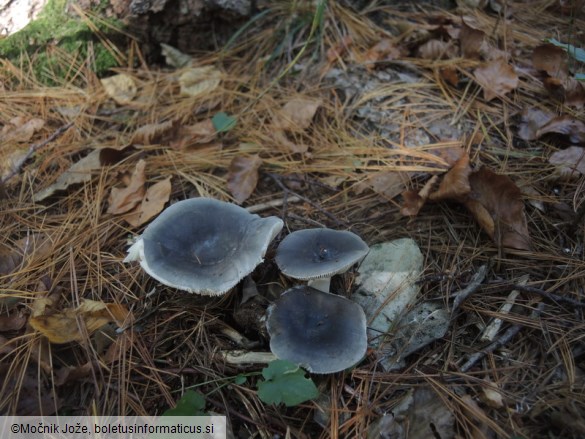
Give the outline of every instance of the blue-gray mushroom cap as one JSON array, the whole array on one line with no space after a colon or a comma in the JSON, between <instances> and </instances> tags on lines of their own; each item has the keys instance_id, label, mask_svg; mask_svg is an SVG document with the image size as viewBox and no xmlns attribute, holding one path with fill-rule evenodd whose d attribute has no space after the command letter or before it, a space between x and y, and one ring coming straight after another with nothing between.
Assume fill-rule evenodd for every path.
<instances>
[{"instance_id":1,"label":"blue-gray mushroom cap","mask_svg":"<svg viewBox=\"0 0 585 439\"><path fill-rule=\"evenodd\" d=\"M358 236L352 232L335 230L324 228L315 228L295 231L284 238L277 249L275 260L283 274L296 279L305 280L310 280L328 277L347 271L352 265L362 260L369 251L368 245Z\"/></svg>"},{"instance_id":2,"label":"blue-gray mushroom cap","mask_svg":"<svg viewBox=\"0 0 585 439\"><path fill-rule=\"evenodd\" d=\"M297 286L286 291L267 310L267 329L270 336L270 349L276 357L298 364L313 373L324 374L342 371L357 364L365 355L367 347L366 320L365 314L360 305L344 297L322 291L306 286Z\"/></svg>"},{"instance_id":3,"label":"blue-gray mushroom cap","mask_svg":"<svg viewBox=\"0 0 585 439\"><path fill-rule=\"evenodd\" d=\"M148 274L163 284L193 293L205 295L221 295L233 288L241 279L250 273L261 263L270 243L283 227L283 221L276 217L263 218L236 205L209 198L195 198L178 202L165 209L145 230L141 236L129 250L125 262L139 260L142 267Z\"/></svg>"}]
</instances>

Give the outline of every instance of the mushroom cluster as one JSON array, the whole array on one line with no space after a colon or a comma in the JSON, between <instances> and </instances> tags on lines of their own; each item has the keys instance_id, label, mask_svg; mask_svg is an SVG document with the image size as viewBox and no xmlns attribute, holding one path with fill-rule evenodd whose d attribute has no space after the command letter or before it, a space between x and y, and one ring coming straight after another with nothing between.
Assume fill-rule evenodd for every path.
<instances>
[{"instance_id":1,"label":"mushroom cluster","mask_svg":"<svg viewBox=\"0 0 585 439\"><path fill-rule=\"evenodd\" d=\"M278 357L301 365L311 372L324 374L338 372L357 364L364 356L367 348L366 317L361 305L329 292L331 276L344 272L367 255L369 248L358 236L350 232L323 228L296 231L287 236L279 245L275 259L282 273L291 278L308 281L308 285L294 287L284 292L267 310L266 328L270 337L270 350ZM193 293L214 296L221 295L230 290L261 263L270 243L282 229L284 221L275 217L262 218L236 205L207 198L195 198L178 202L169 207L152 222L130 248L124 262L137 261L148 274L163 284Z\"/></svg>"},{"instance_id":2,"label":"mushroom cluster","mask_svg":"<svg viewBox=\"0 0 585 439\"><path fill-rule=\"evenodd\" d=\"M124 262L139 261L143 269L151 276L163 284L189 292L205 295L221 295L227 292L261 263L270 243L283 227L283 221L276 217L261 218L236 205L207 198L195 198L178 202L165 209L146 229L136 242L130 248Z\"/></svg>"}]
</instances>

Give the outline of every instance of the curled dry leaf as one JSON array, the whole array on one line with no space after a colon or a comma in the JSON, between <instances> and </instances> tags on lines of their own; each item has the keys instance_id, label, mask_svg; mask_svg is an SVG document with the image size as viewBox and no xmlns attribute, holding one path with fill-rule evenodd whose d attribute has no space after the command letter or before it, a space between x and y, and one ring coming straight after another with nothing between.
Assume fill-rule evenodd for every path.
<instances>
[{"instance_id":1,"label":"curled dry leaf","mask_svg":"<svg viewBox=\"0 0 585 439\"><path fill-rule=\"evenodd\" d=\"M564 135L568 137L571 143L577 144L580 143L585 143L585 122L574 118L568 115L562 115L554 118L544 125L539 128L536 133L536 137L538 138L547 133L555 133Z\"/></svg>"},{"instance_id":2,"label":"curled dry leaf","mask_svg":"<svg viewBox=\"0 0 585 439\"><path fill-rule=\"evenodd\" d=\"M464 58L479 59L481 52L484 48L485 38L485 33L468 25L463 19L459 37L461 49L461 53Z\"/></svg>"},{"instance_id":3,"label":"curled dry leaf","mask_svg":"<svg viewBox=\"0 0 585 439\"><path fill-rule=\"evenodd\" d=\"M127 105L134 99L137 93L137 87L133 78L126 74L118 74L110 77L101 79L101 83L108 96L120 105Z\"/></svg>"},{"instance_id":4,"label":"curled dry leaf","mask_svg":"<svg viewBox=\"0 0 585 439\"><path fill-rule=\"evenodd\" d=\"M45 199L52 195L57 191L66 189L71 185L90 181L92 177L92 172L101 168L103 162L102 157L102 151L99 150L95 150L74 164L66 171L58 177L55 183L44 189L36 193L33 197L33 201L37 202Z\"/></svg>"},{"instance_id":5,"label":"curled dry leaf","mask_svg":"<svg viewBox=\"0 0 585 439\"><path fill-rule=\"evenodd\" d=\"M571 146L566 149L555 152L550 156L549 161L550 163L559 167L559 170L562 176L567 177L577 177L585 173L585 150L583 147L575 146Z\"/></svg>"},{"instance_id":6,"label":"curled dry leaf","mask_svg":"<svg viewBox=\"0 0 585 439\"><path fill-rule=\"evenodd\" d=\"M31 316L29 320L31 327L45 336L52 343L59 344L83 340L85 332L91 334L107 323L114 322L121 327L131 322L132 316L125 306L113 303L108 304L91 300L84 299L78 308L70 308L48 315ZM84 324L85 328L80 328L80 321Z\"/></svg>"},{"instance_id":7,"label":"curled dry leaf","mask_svg":"<svg viewBox=\"0 0 585 439\"><path fill-rule=\"evenodd\" d=\"M585 87L583 83L571 77L567 77L565 78L546 78L543 82L544 86L553 98L565 103L566 105L581 109L585 104Z\"/></svg>"},{"instance_id":8,"label":"curled dry leaf","mask_svg":"<svg viewBox=\"0 0 585 439\"><path fill-rule=\"evenodd\" d=\"M521 192L511 179L504 175L497 174L483 167L478 171L471 174L469 180L471 191L465 204L480 224L498 246L523 250L531 250L530 240Z\"/></svg>"},{"instance_id":9,"label":"curled dry leaf","mask_svg":"<svg viewBox=\"0 0 585 439\"><path fill-rule=\"evenodd\" d=\"M120 214L125 213L136 207L141 202L144 197L145 191L145 170L146 162L141 159L136 165L135 169L130 178L129 182L125 188L112 188L108 202L109 206L107 212L113 214Z\"/></svg>"},{"instance_id":10,"label":"curled dry leaf","mask_svg":"<svg viewBox=\"0 0 585 439\"><path fill-rule=\"evenodd\" d=\"M534 68L546 72L550 77L561 78L567 77L568 72L567 55L565 51L561 48L549 43L538 46L534 49L532 55L532 63Z\"/></svg>"},{"instance_id":11,"label":"curled dry leaf","mask_svg":"<svg viewBox=\"0 0 585 439\"><path fill-rule=\"evenodd\" d=\"M468 154L464 153L457 161L454 165L444 176L437 190L429 195L429 198L434 201L449 200L461 201L465 199L471 190L469 179L472 171L470 166Z\"/></svg>"},{"instance_id":12,"label":"curled dry leaf","mask_svg":"<svg viewBox=\"0 0 585 439\"><path fill-rule=\"evenodd\" d=\"M518 136L524 140L529 141L537 139L538 130L552 120L554 116L552 113L535 108L527 108L522 112L521 121L518 127Z\"/></svg>"},{"instance_id":13,"label":"curled dry leaf","mask_svg":"<svg viewBox=\"0 0 585 439\"><path fill-rule=\"evenodd\" d=\"M262 163L262 159L257 155L248 157L244 156L235 156L229 167L227 179L227 186L230 192L239 205L249 198L255 189L258 181L258 170Z\"/></svg>"},{"instance_id":14,"label":"curled dry leaf","mask_svg":"<svg viewBox=\"0 0 585 439\"><path fill-rule=\"evenodd\" d=\"M452 58L456 56L456 48L451 42L447 42L436 39L431 39L425 43L420 46L417 51L419 56L424 59L447 59Z\"/></svg>"},{"instance_id":15,"label":"curled dry leaf","mask_svg":"<svg viewBox=\"0 0 585 439\"><path fill-rule=\"evenodd\" d=\"M181 95L192 97L196 97L209 94L217 88L221 81L221 72L213 66L206 66L204 67L190 68L186 70L180 75L179 80Z\"/></svg>"},{"instance_id":16,"label":"curled dry leaf","mask_svg":"<svg viewBox=\"0 0 585 439\"><path fill-rule=\"evenodd\" d=\"M488 102L499 96L502 96L518 87L519 79L512 66L502 59L498 59L485 64L474 71L474 76L483 89L484 93L484 97Z\"/></svg>"},{"instance_id":17,"label":"curled dry leaf","mask_svg":"<svg viewBox=\"0 0 585 439\"><path fill-rule=\"evenodd\" d=\"M162 211L165 205L168 201L170 197L172 187L171 182L171 176L149 187L146 191L143 198L136 208L124 216L124 220L128 222L131 226L137 227L147 222Z\"/></svg>"},{"instance_id":18,"label":"curled dry leaf","mask_svg":"<svg viewBox=\"0 0 585 439\"><path fill-rule=\"evenodd\" d=\"M435 175L427 181L423 188L418 192L411 190L404 191L402 194L403 198L403 203L401 209L402 216L416 216L429 197L431 191L439 177Z\"/></svg>"},{"instance_id":19,"label":"curled dry leaf","mask_svg":"<svg viewBox=\"0 0 585 439\"><path fill-rule=\"evenodd\" d=\"M161 141L167 137L172 137L176 130L176 122L171 120L165 122L154 124L149 124L138 128L134 133L130 141L131 144L150 145L157 143L161 143Z\"/></svg>"}]
</instances>

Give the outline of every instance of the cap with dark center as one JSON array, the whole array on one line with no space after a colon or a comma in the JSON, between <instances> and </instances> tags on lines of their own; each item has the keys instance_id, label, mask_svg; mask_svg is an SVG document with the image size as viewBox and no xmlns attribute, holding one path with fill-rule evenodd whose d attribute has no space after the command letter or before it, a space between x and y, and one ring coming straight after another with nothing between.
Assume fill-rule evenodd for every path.
<instances>
[{"instance_id":1,"label":"cap with dark center","mask_svg":"<svg viewBox=\"0 0 585 439\"><path fill-rule=\"evenodd\" d=\"M366 319L363 309L356 303L343 297L306 286L297 286L284 292L280 298L268 308L267 329L270 336L270 349L277 357L300 365L311 372L321 374L338 372L357 364L364 356L367 348Z\"/></svg>"},{"instance_id":2,"label":"cap with dark center","mask_svg":"<svg viewBox=\"0 0 585 439\"><path fill-rule=\"evenodd\" d=\"M262 218L236 205L206 198L196 198L179 202L168 207L147 227L142 235L129 250L125 262L139 260L142 267L149 275L166 285L190 292L206 295L221 295L232 288L262 262L269 244L283 227L283 221L275 217Z\"/></svg>"},{"instance_id":3,"label":"cap with dark center","mask_svg":"<svg viewBox=\"0 0 585 439\"><path fill-rule=\"evenodd\" d=\"M283 274L296 279L313 281L319 279L325 279L324 283L314 284L315 287L327 292L329 288L329 280L333 275L345 272L354 264L360 261L367 255L369 248L365 242L358 236L351 232L334 230L325 228L309 229L296 231L285 237L278 247L276 255L276 262Z\"/></svg>"}]
</instances>

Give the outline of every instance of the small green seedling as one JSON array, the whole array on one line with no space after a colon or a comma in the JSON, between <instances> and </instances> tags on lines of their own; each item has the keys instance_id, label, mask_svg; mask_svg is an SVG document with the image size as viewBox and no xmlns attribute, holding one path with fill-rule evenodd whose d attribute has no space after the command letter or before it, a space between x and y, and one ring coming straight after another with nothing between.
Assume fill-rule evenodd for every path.
<instances>
[{"instance_id":1,"label":"small green seedling","mask_svg":"<svg viewBox=\"0 0 585 439\"><path fill-rule=\"evenodd\" d=\"M236 124L237 119L233 116L231 116L224 112L217 112L212 118L212 123L215 129L219 133L226 132L232 129Z\"/></svg>"},{"instance_id":2,"label":"small green seedling","mask_svg":"<svg viewBox=\"0 0 585 439\"><path fill-rule=\"evenodd\" d=\"M204 412L205 404L205 398L201 393L191 390L187 390L179 400L174 408L169 409L164 412L162 416L204 416L207 414Z\"/></svg>"},{"instance_id":3,"label":"small green seedling","mask_svg":"<svg viewBox=\"0 0 585 439\"><path fill-rule=\"evenodd\" d=\"M318 389L310 378L305 377L305 371L295 364L284 360L275 360L262 370L262 375L266 381L261 380L258 384L258 396L264 403L271 404L276 404L283 403L287 406L294 406L315 398L319 395Z\"/></svg>"}]
</instances>

